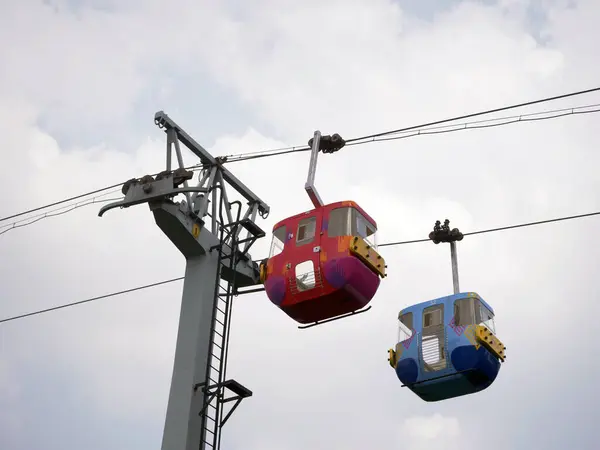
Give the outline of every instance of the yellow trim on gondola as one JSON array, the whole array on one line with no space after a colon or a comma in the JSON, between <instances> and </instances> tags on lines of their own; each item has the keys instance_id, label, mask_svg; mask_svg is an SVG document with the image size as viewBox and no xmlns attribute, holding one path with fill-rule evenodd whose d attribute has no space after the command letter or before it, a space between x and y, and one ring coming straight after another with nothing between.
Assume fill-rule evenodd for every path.
<instances>
[{"instance_id":1,"label":"yellow trim on gondola","mask_svg":"<svg viewBox=\"0 0 600 450\"><path fill-rule=\"evenodd\" d=\"M482 325L477 325L475 329L475 336L477 341L491 352L495 356L504 362L506 357L505 352L506 347L503 344L488 328Z\"/></svg>"},{"instance_id":2,"label":"yellow trim on gondola","mask_svg":"<svg viewBox=\"0 0 600 450\"><path fill-rule=\"evenodd\" d=\"M384 258L362 238L354 235L350 240L349 244L350 252L362 261L372 270L383 278L386 277L386 267Z\"/></svg>"},{"instance_id":3,"label":"yellow trim on gondola","mask_svg":"<svg viewBox=\"0 0 600 450\"><path fill-rule=\"evenodd\" d=\"M388 361L391 367L395 369L397 365L397 359L395 351L392 349L388 349Z\"/></svg>"},{"instance_id":4,"label":"yellow trim on gondola","mask_svg":"<svg viewBox=\"0 0 600 450\"><path fill-rule=\"evenodd\" d=\"M263 261L262 260L259 266L260 282L264 284L265 280L266 280L267 270L267 264Z\"/></svg>"}]
</instances>

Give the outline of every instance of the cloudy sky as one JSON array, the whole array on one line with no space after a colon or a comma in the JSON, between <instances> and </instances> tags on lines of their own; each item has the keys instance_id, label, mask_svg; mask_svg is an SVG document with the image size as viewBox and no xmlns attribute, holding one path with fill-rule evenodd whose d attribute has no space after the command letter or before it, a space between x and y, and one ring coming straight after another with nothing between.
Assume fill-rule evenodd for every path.
<instances>
[{"instance_id":1,"label":"cloudy sky","mask_svg":"<svg viewBox=\"0 0 600 450\"><path fill-rule=\"evenodd\" d=\"M316 129L348 138L596 86L600 75L597 53L599 3L594 0L420 0L258 0L254 1L154 0L0 0L0 93L1 217L163 169L165 136L153 123L154 112L164 110L216 156L304 144ZM259 293L236 299L228 374L254 391L224 427L223 449L284 450L315 449L457 449L464 445L486 445L488 449L596 449L598 359L593 356L599 293L597 279L599 218L587 219L468 237L459 244L461 290L476 291L495 307L498 334L507 346L508 359L493 387L479 394L428 405L402 387L387 362L387 349L395 344L398 311L407 305L452 293L448 248L427 243L381 248L390 271L367 314L304 331ZM170 381L182 286L180 282L0 325L0 450L115 450L160 449ZM467 231L600 210L598 115L593 114L350 147L320 159L316 182L325 201L355 199L378 221L380 243L426 237L436 219L451 218L451 224ZM0 235L0 319L182 275L185 261L156 226L146 206L114 211L99 219L95 204ZM230 164L230 169L271 206L271 215L259 225L268 231L277 220L312 207L303 189L309 157L306 153ZM519 113L600 103L599 93L522 109ZM267 254L268 238L254 249L255 258Z\"/></svg>"}]
</instances>

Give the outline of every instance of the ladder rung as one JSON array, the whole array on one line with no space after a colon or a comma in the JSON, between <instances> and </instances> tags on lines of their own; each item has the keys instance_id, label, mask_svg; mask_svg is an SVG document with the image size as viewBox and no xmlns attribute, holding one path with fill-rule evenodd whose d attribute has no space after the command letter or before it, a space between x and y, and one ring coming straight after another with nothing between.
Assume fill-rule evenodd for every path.
<instances>
[{"instance_id":1,"label":"ladder rung","mask_svg":"<svg viewBox=\"0 0 600 450\"><path fill-rule=\"evenodd\" d=\"M220 348L221 349L223 348L218 344L219 343L213 342L213 346L214 345Z\"/></svg>"},{"instance_id":2,"label":"ladder rung","mask_svg":"<svg viewBox=\"0 0 600 450\"><path fill-rule=\"evenodd\" d=\"M211 420L215 420L217 419L209 415L208 416L209 412L210 411L206 411L205 413L206 417L211 418ZM211 406L216 414L217 411L217 408L213 405L211 404L207 404L207 406Z\"/></svg>"},{"instance_id":3,"label":"ladder rung","mask_svg":"<svg viewBox=\"0 0 600 450\"><path fill-rule=\"evenodd\" d=\"M225 326L225 324L215 317L215 321L224 326Z\"/></svg>"},{"instance_id":4,"label":"ladder rung","mask_svg":"<svg viewBox=\"0 0 600 450\"><path fill-rule=\"evenodd\" d=\"M221 337L225 337L216 330L213 330L215 334L217 334Z\"/></svg>"}]
</instances>

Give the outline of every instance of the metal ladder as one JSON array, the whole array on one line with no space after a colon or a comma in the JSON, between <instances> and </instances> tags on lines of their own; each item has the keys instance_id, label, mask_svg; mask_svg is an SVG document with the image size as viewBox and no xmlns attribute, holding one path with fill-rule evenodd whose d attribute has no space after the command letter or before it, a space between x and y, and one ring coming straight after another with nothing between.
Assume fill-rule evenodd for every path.
<instances>
[{"instance_id":1,"label":"metal ladder","mask_svg":"<svg viewBox=\"0 0 600 450\"><path fill-rule=\"evenodd\" d=\"M252 392L234 380L226 380L227 359L232 302L234 296L236 292L235 274L230 282L222 278L222 270L227 265L231 273L235 273L234 268L240 255L239 244L244 241L237 241L238 228L246 224L239 220L224 226L220 226L220 243L218 247L218 269L211 329L211 345L207 365L206 379L208 386L201 386L204 396L203 407L199 414L203 417L201 435L201 450L219 450L221 442L221 431L222 427L243 399L251 396ZM224 415L224 404L236 401L228 412Z\"/></svg>"}]
</instances>

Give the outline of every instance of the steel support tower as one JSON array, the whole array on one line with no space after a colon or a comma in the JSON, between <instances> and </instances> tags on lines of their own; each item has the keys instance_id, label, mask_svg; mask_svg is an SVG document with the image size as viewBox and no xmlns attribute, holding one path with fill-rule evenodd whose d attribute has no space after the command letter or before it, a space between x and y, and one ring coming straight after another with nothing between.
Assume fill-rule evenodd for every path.
<instances>
[{"instance_id":1,"label":"steel support tower","mask_svg":"<svg viewBox=\"0 0 600 450\"><path fill-rule=\"evenodd\" d=\"M129 180L123 186L124 200L104 206L99 212L99 217L112 208L124 208L143 203L148 204L156 223L186 259L185 275L173 371L161 450L203 450L220 448L221 428L242 400L252 395L251 391L234 380L226 378L227 358L232 302L233 297L240 294L260 291L264 288L240 289L260 285L258 265L254 262L248 252L253 243L266 235L255 222L258 213L263 219L269 215L269 206L257 196L222 165L222 160L211 155L162 111L155 113L155 124L167 133L166 171ZM180 142L200 159L199 165L186 168L183 163ZM239 201L228 201L227 186L241 195L247 202L245 206ZM194 188L187 185L197 170L199 182ZM178 168L172 169L173 149L177 158ZM184 196L179 203L174 200L180 193Z\"/></svg>"}]
</instances>

